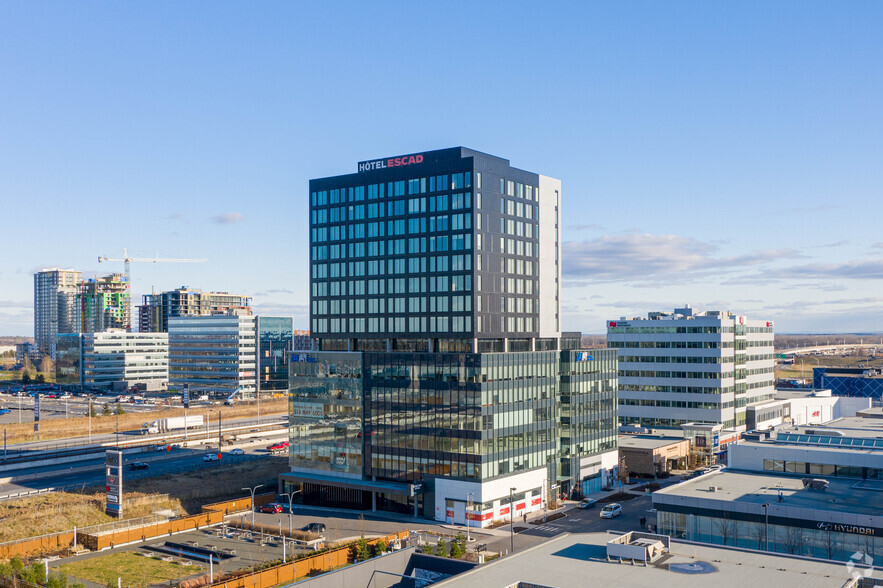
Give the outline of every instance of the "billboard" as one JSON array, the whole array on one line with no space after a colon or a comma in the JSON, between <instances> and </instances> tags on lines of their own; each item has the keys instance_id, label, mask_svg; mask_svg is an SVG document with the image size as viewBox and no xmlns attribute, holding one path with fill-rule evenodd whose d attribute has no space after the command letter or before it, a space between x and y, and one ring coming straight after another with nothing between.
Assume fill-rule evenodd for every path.
<instances>
[{"instance_id":1,"label":"billboard","mask_svg":"<svg viewBox=\"0 0 883 588\"><path fill-rule=\"evenodd\" d=\"M123 483L122 479L123 467L123 452L118 450L107 450L105 463L106 471L106 514L122 518L123 512Z\"/></svg>"}]
</instances>

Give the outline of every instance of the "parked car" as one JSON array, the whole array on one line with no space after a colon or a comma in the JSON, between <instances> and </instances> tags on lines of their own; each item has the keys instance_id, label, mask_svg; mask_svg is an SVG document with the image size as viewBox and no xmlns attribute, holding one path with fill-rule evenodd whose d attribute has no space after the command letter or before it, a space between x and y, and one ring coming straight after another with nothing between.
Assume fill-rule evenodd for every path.
<instances>
[{"instance_id":1,"label":"parked car","mask_svg":"<svg viewBox=\"0 0 883 588\"><path fill-rule=\"evenodd\" d=\"M133 462L129 464L128 465L128 469L131 470L142 470L147 469L149 468L149 464L145 462Z\"/></svg>"},{"instance_id":2,"label":"parked car","mask_svg":"<svg viewBox=\"0 0 883 588\"><path fill-rule=\"evenodd\" d=\"M203 461L207 462L212 461L219 461L220 459L219 454L215 453L206 453L203 457Z\"/></svg>"},{"instance_id":3,"label":"parked car","mask_svg":"<svg viewBox=\"0 0 883 588\"><path fill-rule=\"evenodd\" d=\"M600 518L613 518L618 516L622 514L622 506L618 503L612 503L603 507L600 512Z\"/></svg>"},{"instance_id":4,"label":"parked car","mask_svg":"<svg viewBox=\"0 0 883 588\"><path fill-rule=\"evenodd\" d=\"M229 453L232 455L244 455L245 453L244 449L238 448L233 448L235 449L231 449Z\"/></svg>"},{"instance_id":5,"label":"parked car","mask_svg":"<svg viewBox=\"0 0 883 588\"><path fill-rule=\"evenodd\" d=\"M269 513L273 514L280 513L284 510L281 505L276 503L269 503L271 504L266 504L259 507L258 511L262 513Z\"/></svg>"},{"instance_id":6,"label":"parked car","mask_svg":"<svg viewBox=\"0 0 883 588\"><path fill-rule=\"evenodd\" d=\"M581 501L578 505L578 509L586 509L593 508L596 504L596 499L586 498Z\"/></svg>"},{"instance_id":7,"label":"parked car","mask_svg":"<svg viewBox=\"0 0 883 588\"><path fill-rule=\"evenodd\" d=\"M271 445L267 447L267 451L271 452L283 450L289 446L288 442L282 441L284 442L279 442Z\"/></svg>"},{"instance_id":8,"label":"parked car","mask_svg":"<svg viewBox=\"0 0 883 588\"><path fill-rule=\"evenodd\" d=\"M324 533L326 530L326 525L322 523L312 522L301 529L307 532L319 534L317 533Z\"/></svg>"}]
</instances>

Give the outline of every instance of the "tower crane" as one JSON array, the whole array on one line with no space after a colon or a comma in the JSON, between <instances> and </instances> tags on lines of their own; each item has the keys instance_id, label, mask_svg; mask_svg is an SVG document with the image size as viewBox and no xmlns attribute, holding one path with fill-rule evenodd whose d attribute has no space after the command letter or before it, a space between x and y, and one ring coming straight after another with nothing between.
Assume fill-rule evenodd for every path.
<instances>
[{"instance_id":1,"label":"tower crane","mask_svg":"<svg viewBox=\"0 0 883 588\"><path fill-rule=\"evenodd\" d=\"M125 266L125 273L128 304L131 305L131 277L130 266L131 262L164 263L207 263L207 259L164 258L159 258L158 255L154 258L136 258L128 256L127 249L123 249L123 258L113 258L102 256L98 256L98 262L124 262ZM127 321L126 330L131 332L131 306L127 313Z\"/></svg>"}]
</instances>

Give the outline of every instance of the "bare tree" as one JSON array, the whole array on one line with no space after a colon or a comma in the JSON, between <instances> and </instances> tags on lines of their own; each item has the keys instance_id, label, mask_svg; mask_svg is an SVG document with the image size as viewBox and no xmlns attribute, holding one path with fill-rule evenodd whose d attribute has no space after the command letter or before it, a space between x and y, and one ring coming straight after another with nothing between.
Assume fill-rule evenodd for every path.
<instances>
[{"instance_id":1,"label":"bare tree","mask_svg":"<svg viewBox=\"0 0 883 588\"><path fill-rule=\"evenodd\" d=\"M724 518L714 520L714 525L721 537L723 545L727 545L729 539L735 535L735 529L736 525L734 520Z\"/></svg>"},{"instance_id":2,"label":"bare tree","mask_svg":"<svg viewBox=\"0 0 883 588\"><path fill-rule=\"evenodd\" d=\"M836 543L832 532L831 532L830 525L824 532L824 540L823 544L825 548L827 559L834 559L835 554L836 550Z\"/></svg>"},{"instance_id":3,"label":"bare tree","mask_svg":"<svg viewBox=\"0 0 883 588\"><path fill-rule=\"evenodd\" d=\"M792 527L788 527L785 532L784 543L786 549L789 554L798 554L802 552L807 540L802 528Z\"/></svg>"},{"instance_id":4,"label":"bare tree","mask_svg":"<svg viewBox=\"0 0 883 588\"><path fill-rule=\"evenodd\" d=\"M758 550L763 550L766 546L766 525L759 523L757 523L752 526L751 531L751 535L755 542Z\"/></svg>"},{"instance_id":5,"label":"bare tree","mask_svg":"<svg viewBox=\"0 0 883 588\"><path fill-rule=\"evenodd\" d=\"M54 363L49 355L45 355L42 359L40 365L40 372L47 376L54 374Z\"/></svg>"}]
</instances>

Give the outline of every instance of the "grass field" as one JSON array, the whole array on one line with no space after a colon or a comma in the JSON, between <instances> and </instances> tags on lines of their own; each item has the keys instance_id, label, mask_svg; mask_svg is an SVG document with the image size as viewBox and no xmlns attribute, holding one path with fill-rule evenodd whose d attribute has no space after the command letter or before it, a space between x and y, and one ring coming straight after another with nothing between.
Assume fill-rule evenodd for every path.
<instances>
[{"instance_id":1,"label":"grass field","mask_svg":"<svg viewBox=\"0 0 883 588\"><path fill-rule=\"evenodd\" d=\"M159 510L170 510L182 514L192 514L200 511L203 504L244 496L241 487L262 483L268 488L274 488L278 474L288 471L288 462L286 457L271 457L266 459L204 469L161 477L137 479L127 482L124 497L124 513L126 519L147 516ZM24 499L0 502L0 542L15 540L69 530L75 526L82 528L117 520L104 513L105 493L97 488L86 488L84 492L57 492Z\"/></svg>"},{"instance_id":2,"label":"grass field","mask_svg":"<svg viewBox=\"0 0 883 588\"><path fill-rule=\"evenodd\" d=\"M65 419L51 419L40 421L40 440L58 439L86 435L89 430L89 417L84 416ZM119 418L119 431L138 430L144 422L159 418L165 418L184 415L184 408L169 408L147 413L143 412L122 414ZM256 403L240 403L233 406L217 406L188 410L187 415L206 414L209 410L214 411L220 410L224 421L228 419L256 417L258 412ZM3 426L7 431L7 443L16 443L37 440L31 423L11 423ZM116 431L117 421L116 415L101 416L103 406L96 406L97 416L91 418L91 434L112 433ZM288 413L287 398L276 398L269 400L262 400L260 413L261 417ZM216 432L217 414L213 411L212 418Z\"/></svg>"},{"instance_id":3,"label":"grass field","mask_svg":"<svg viewBox=\"0 0 883 588\"><path fill-rule=\"evenodd\" d=\"M144 588L149 585L189 576L204 571L200 565L185 566L177 563L163 561L157 558L136 555L132 552L122 552L87 559L59 566L57 570L65 574L107 586L116 586L119 577L123 587Z\"/></svg>"}]
</instances>

